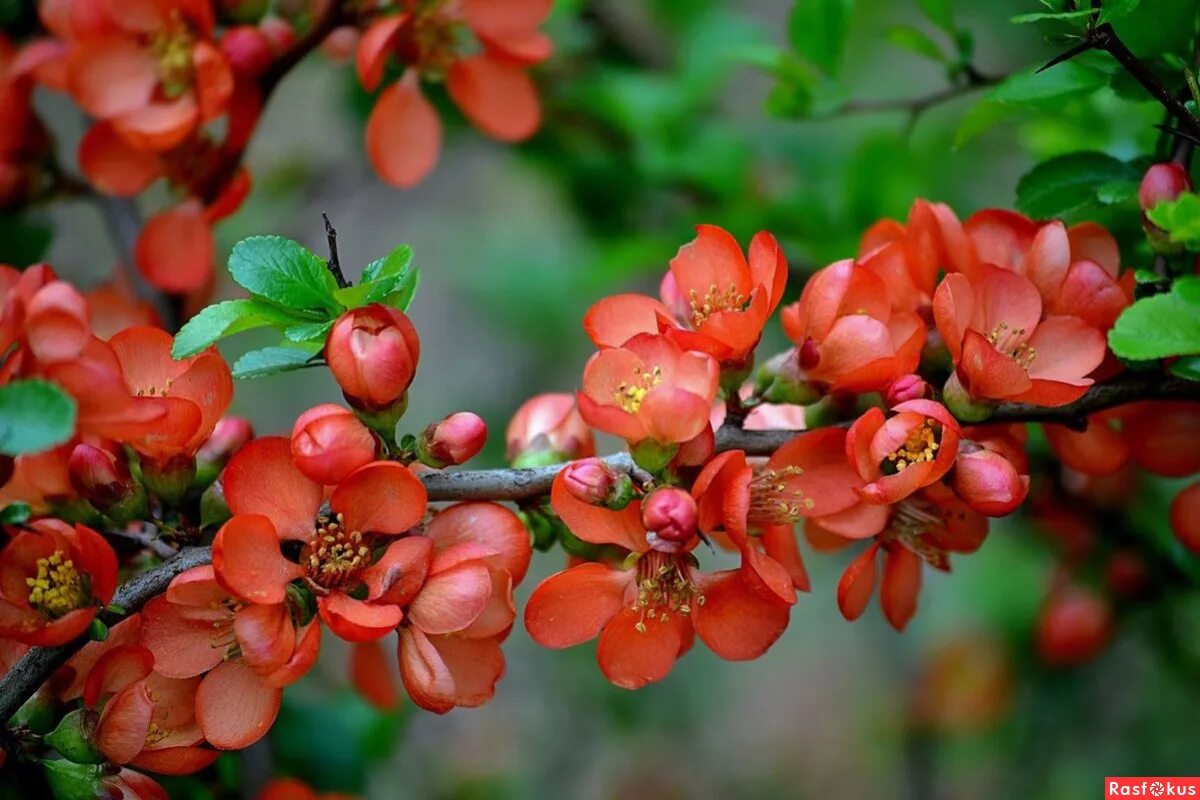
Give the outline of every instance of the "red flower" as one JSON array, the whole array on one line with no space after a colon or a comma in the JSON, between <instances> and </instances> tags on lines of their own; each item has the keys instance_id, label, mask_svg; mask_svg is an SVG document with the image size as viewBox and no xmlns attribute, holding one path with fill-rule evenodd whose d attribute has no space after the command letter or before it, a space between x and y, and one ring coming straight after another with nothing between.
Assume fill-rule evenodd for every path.
<instances>
[{"instance_id":1,"label":"red flower","mask_svg":"<svg viewBox=\"0 0 1200 800\"><path fill-rule=\"evenodd\" d=\"M886 285L875 273L846 260L837 262L815 273L807 282L799 300L784 308L782 316L784 331L797 346L798 365L809 380L828 385L830 391L863 392L882 390L896 378L915 371L925 339L925 325L914 311L893 311Z\"/></svg>"},{"instance_id":2,"label":"red flower","mask_svg":"<svg viewBox=\"0 0 1200 800\"><path fill-rule=\"evenodd\" d=\"M1200 555L1200 482L1196 482L1181 490L1173 500L1170 509L1170 520L1173 531L1177 539L1190 551L1194 554Z\"/></svg>"},{"instance_id":3,"label":"red flower","mask_svg":"<svg viewBox=\"0 0 1200 800\"><path fill-rule=\"evenodd\" d=\"M680 248L661 284L662 303L641 295L627 294L605 298L591 307L584 320L585 329L597 347L619 347L638 333L664 333L685 349L703 351L729 367L740 368L747 362L760 338L764 325L782 298L787 275L787 263L779 245L771 235L760 231L751 242L748 260L730 233L713 225L699 225L697 238Z\"/></svg>"},{"instance_id":4,"label":"red flower","mask_svg":"<svg viewBox=\"0 0 1200 800\"><path fill-rule=\"evenodd\" d=\"M166 593L149 601L142 614L141 642L153 654L155 672L167 678L185 679L203 676L195 692L195 716L206 740L219 749L241 749L265 735L280 710L281 688L301 678L315 662L320 646L320 625L314 624L297 625L287 603L253 604L233 596L221 586L211 565L188 569L173 580Z\"/></svg>"},{"instance_id":5,"label":"red flower","mask_svg":"<svg viewBox=\"0 0 1200 800\"><path fill-rule=\"evenodd\" d=\"M534 591L525 609L525 624L532 638L544 647L561 648L583 643L599 635L597 657L603 674L614 684L632 690L666 677L677 658L689 648L695 634L716 654L728 660L748 660L762 655L785 630L794 596L789 575L769 557L759 555L759 562L774 565L767 572L778 577L770 584L752 567L748 548L743 549L743 563L739 569L713 573L700 572L691 553L652 549L641 521L640 501L617 513L586 504L570 497L560 473L553 486L551 500L554 510L577 537L593 544L613 544L631 551L628 567L618 568L599 563L583 563L545 579Z\"/></svg>"},{"instance_id":6,"label":"red flower","mask_svg":"<svg viewBox=\"0 0 1200 800\"><path fill-rule=\"evenodd\" d=\"M1128 408L1128 413L1123 415L1123 435L1130 448L1133 460L1141 467L1155 474L1171 477L1183 477L1200 471L1200 403L1180 401L1164 403L1138 403Z\"/></svg>"},{"instance_id":7,"label":"red flower","mask_svg":"<svg viewBox=\"0 0 1200 800\"><path fill-rule=\"evenodd\" d=\"M922 311L930 306L939 271L971 271L976 263L975 253L960 221L947 205L917 199L910 208L907 225L889 219L881 220L867 230L861 239L857 264L880 278L885 285L893 308L901 312Z\"/></svg>"},{"instance_id":8,"label":"red flower","mask_svg":"<svg viewBox=\"0 0 1200 800\"><path fill-rule=\"evenodd\" d=\"M540 123L541 112L536 90L525 69L549 57L552 45L537 29L551 9L551 0L513 0L500 4L487 0L466 0L453 4L421 4L406 0L397 14L378 19L365 32L358 43L357 68L362 85L370 92L381 83L389 56L406 68L402 78L381 92L368 121L366 136L367 153L380 176L393 185L409 188L422 180L433 169L441 145L442 129L436 111L419 89L420 76L444 77L450 98L476 127L492 137L506 141L518 141L533 135ZM471 55L462 49L464 28L472 33L483 51Z\"/></svg>"},{"instance_id":9,"label":"red flower","mask_svg":"<svg viewBox=\"0 0 1200 800\"><path fill-rule=\"evenodd\" d=\"M506 433L506 458L516 466L534 466L590 457L595 454L594 436L579 412L573 395L562 393L539 394L524 402L510 420Z\"/></svg>"},{"instance_id":10,"label":"red flower","mask_svg":"<svg viewBox=\"0 0 1200 800\"><path fill-rule=\"evenodd\" d=\"M948 553L970 553L978 549L987 533L987 519L974 513L945 486L935 485L890 507L887 525L877 537L846 569L839 583L837 594L839 608L846 620L855 620L862 614L874 593L878 577L877 558L881 550L884 556L884 570L880 585L880 600L885 616L894 628L902 631L915 613L922 579L922 561L941 571L949 571Z\"/></svg>"},{"instance_id":11,"label":"red flower","mask_svg":"<svg viewBox=\"0 0 1200 800\"><path fill-rule=\"evenodd\" d=\"M321 484L330 485L337 483L355 470L375 460L379 454L379 445L373 434L362 424L352 412L334 404L322 404L309 409L298 417L293 427L291 442L291 453L294 464L307 478Z\"/></svg>"},{"instance_id":12,"label":"red flower","mask_svg":"<svg viewBox=\"0 0 1200 800\"><path fill-rule=\"evenodd\" d=\"M182 679L165 677L153 671L154 655L145 647L127 644L110 649L97 660L86 678L83 700L86 707L100 712L93 737L96 745L111 763L128 764L162 774L181 775L193 773L210 765L219 755L218 751L201 747L204 737L195 715L196 693L200 681L195 678Z\"/></svg>"},{"instance_id":13,"label":"red flower","mask_svg":"<svg viewBox=\"0 0 1200 800\"><path fill-rule=\"evenodd\" d=\"M985 264L979 268L979 278L972 280L962 273L948 274L935 292L934 309L937 327L954 360L957 378L972 398L1015 401L1047 406L1060 406L1078 399L1094 381L1086 376L1102 363L1106 350L1104 334L1078 317L1063 315L1042 317L1043 303L1036 287L1022 275Z\"/></svg>"},{"instance_id":14,"label":"red flower","mask_svg":"<svg viewBox=\"0 0 1200 800\"><path fill-rule=\"evenodd\" d=\"M135 247L134 258L139 271L155 288L168 293L183 294L204 289L212 279L215 250L212 226L216 220L213 212L196 199L187 199L175 206L162 211L148 219L139 234Z\"/></svg>"},{"instance_id":15,"label":"red flower","mask_svg":"<svg viewBox=\"0 0 1200 800\"><path fill-rule=\"evenodd\" d=\"M225 58L212 41L214 22L210 5L182 0L163 0L157 3L141 4L134 11L114 4L112 9L101 9L91 30L81 31L77 26L63 25L56 14L45 15L48 26L71 45L66 67L67 90L91 117L111 122L116 133L131 147L161 152L179 144L202 124L222 115L233 90L233 75Z\"/></svg>"},{"instance_id":16,"label":"red flower","mask_svg":"<svg viewBox=\"0 0 1200 800\"><path fill-rule=\"evenodd\" d=\"M694 438L708 425L709 410L716 396L719 374L717 363L705 354L684 351L667 337L639 333L620 347L603 350L593 355L585 366L582 391L576 395L582 417L593 427L621 437L632 444L649 439L662 444L682 443Z\"/></svg>"},{"instance_id":17,"label":"red flower","mask_svg":"<svg viewBox=\"0 0 1200 800\"><path fill-rule=\"evenodd\" d=\"M140 300L116 285L103 285L88 291L85 295L91 320L92 333L102 340L107 340L123 329L138 326L151 326L162 327L160 318L148 301Z\"/></svg>"},{"instance_id":18,"label":"red flower","mask_svg":"<svg viewBox=\"0 0 1200 800\"><path fill-rule=\"evenodd\" d=\"M55 646L74 639L86 630L101 607L111 601L117 582L117 560L111 546L96 532L82 525L71 526L58 520L46 519L31 523L30 528L19 533L0 551L0 636L35 646Z\"/></svg>"},{"instance_id":19,"label":"red flower","mask_svg":"<svg viewBox=\"0 0 1200 800\"><path fill-rule=\"evenodd\" d=\"M341 316L333 326L326 342L325 353L330 369L349 402L357 408L377 409L389 407L403 397L414 377L420 352L420 343L416 329L402 311L378 304L350 310Z\"/></svg>"},{"instance_id":20,"label":"red flower","mask_svg":"<svg viewBox=\"0 0 1200 800\"><path fill-rule=\"evenodd\" d=\"M1112 610L1108 600L1087 587L1067 583L1053 589L1039 615L1036 633L1036 643L1038 654L1047 665L1060 667L1071 666L1089 662L1107 645L1112 635Z\"/></svg>"},{"instance_id":21,"label":"red flower","mask_svg":"<svg viewBox=\"0 0 1200 800\"><path fill-rule=\"evenodd\" d=\"M961 432L957 422L941 404L927 400L912 400L896 406L892 417L887 417L880 408L872 408L852 424L846 438L846 455L859 477L867 484L855 490L866 500L880 504L892 504L939 480L954 464Z\"/></svg>"},{"instance_id":22,"label":"red flower","mask_svg":"<svg viewBox=\"0 0 1200 800\"><path fill-rule=\"evenodd\" d=\"M268 436L245 445L231 460L223 475L225 497L233 516L219 531L213 543L213 562L217 579L235 596L250 603L273 605L284 601L287 583L302 578L316 596L322 622L347 641L366 641L383 637L404 618L400 607L389 596L390 583L399 577L390 562L409 552L410 542L394 538L419 524L425 514L426 496L424 486L405 466L392 462L373 462L351 473L331 491L329 516L319 515L324 495L323 487L305 477L292 462L288 439ZM285 558L279 547L287 540L299 540L303 546L298 563ZM373 547L387 541L392 542L376 560ZM355 596L365 586L366 598Z\"/></svg>"}]
</instances>

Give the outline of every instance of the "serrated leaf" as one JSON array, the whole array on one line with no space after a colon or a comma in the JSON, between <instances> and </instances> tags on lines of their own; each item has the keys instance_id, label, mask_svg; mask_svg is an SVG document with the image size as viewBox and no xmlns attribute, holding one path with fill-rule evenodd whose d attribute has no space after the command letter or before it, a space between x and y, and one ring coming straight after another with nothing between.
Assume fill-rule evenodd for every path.
<instances>
[{"instance_id":1,"label":"serrated leaf","mask_svg":"<svg viewBox=\"0 0 1200 800\"><path fill-rule=\"evenodd\" d=\"M407 311L419 287L420 281L420 272L414 269L400 281L394 292L380 297L376 301L403 311Z\"/></svg>"},{"instance_id":2,"label":"serrated leaf","mask_svg":"<svg viewBox=\"0 0 1200 800\"><path fill-rule=\"evenodd\" d=\"M279 326L293 325L307 318L303 315L280 308L264 301L251 298L226 301L208 306L187 322L176 335L172 348L172 356L178 360L200 352L220 339L248 330L269 325Z\"/></svg>"},{"instance_id":3,"label":"serrated leaf","mask_svg":"<svg viewBox=\"0 0 1200 800\"><path fill-rule=\"evenodd\" d=\"M0 387L0 454L13 455L41 452L67 441L74 433L77 411L76 400L54 384L39 380L20 380Z\"/></svg>"},{"instance_id":4,"label":"serrated leaf","mask_svg":"<svg viewBox=\"0 0 1200 800\"><path fill-rule=\"evenodd\" d=\"M249 379L302 369L322 363L313 358L314 354L303 349L283 347L270 347L248 352L236 361L232 368L232 374L235 379Z\"/></svg>"},{"instance_id":5,"label":"serrated leaf","mask_svg":"<svg viewBox=\"0 0 1200 800\"><path fill-rule=\"evenodd\" d=\"M386 256L370 263L363 269L362 282L375 281L390 275L401 275L410 269L413 256L412 247L406 244L402 244L395 248Z\"/></svg>"},{"instance_id":6,"label":"serrated leaf","mask_svg":"<svg viewBox=\"0 0 1200 800\"><path fill-rule=\"evenodd\" d=\"M1186 286L1179 288L1180 280L1170 293L1160 294L1138 300L1121 314L1108 336L1110 347L1121 358L1131 360L1146 360L1200 354L1200 302L1192 294L1193 288Z\"/></svg>"},{"instance_id":7,"label":"serrated leaf","mask_svg":"<svg viewBox=\"0 0 1200 800\"><path fill-rule=\"evenodd\" d=\"M255 236L243 240L234 246L228 262L229 270L235 282L252 293L290 309L307 310L321 309L334 313L341 311L333 296L338 287L324 260L294 241L280 236Z\"/></svg>"},{"instance_id":8,"label":"serrated leaf","mask_svg":"<svg viewBox=\"0 0 1200 800\"><path fill-rule=\"evenodd\" d=\"M918 6L928 20L935 25L948 33L953 34L955 29L953 18L953 9L952 0L918 0Z\"/></svg>"},{"instance_id":9,"label":"serrated leaf","mask_svg":"<svg viewBox=\"0 0 1200 800\"><path fill-rule=\"evenodd\" d=\"M1176 361L1171 365L1170 372L1174 375L1192 381L1200 382L1200 356L1189 356Z\"/></svg>"},{"instance_id":10,"label":"serrated leaf","mask_svg":"<svg viewBox=\"0 0 1200 800\"><path fill-rule=\"evenodd\" d=\"M329 320L322 322L309 322L292 325L284 330L284 336L291 341L297 342L318 341L324 342L335 320Z\"/></svg>"},{"instance_id":11,"label":"serrated leaf","mask_svg":"<svg viewBox=\"0 0 1200 800\"><path fill-rule=\"evenodd\" d=\"M893 27L887 31L886 38L892 45L940 63L946 63L947 57L942 51L938 44L922 31L912 26L903 25Z\"/></svg>"},{"instance_id":12,"label":"serrated leaf","mask_svg":"<svg viewBox=\"0 0 1200 800\"><path fill-rule=\"evenodd\" d=\"M19 525L28 521L32 514L32 509L27 503L21 502L13 502L0 509L0 525Z\"/></svg>"},{"instance_id":13,"label":"serrated leaf","mask_svg":"<svg viewBox=\"0 0 1200 800\"><path fill-rule=\"evenodd\" d=\"M1096 152L1081 152L1059 157L1039 164L1020 179L1017 189L1017 209L1029 216L1039 219L1059 217L1094 202L1099 202L1098 194L1100 187L1119 182L1136 182L1140 176L1135 167L1105 154Z\"/></svg>"},{"instance_id":14,"label":"serrated leaf","mask_svg":"<svg viewBox=\"0 0 1200 800\"><path fill-rule=\"evenodd\" d=\"M852 0L797 0L789 17L789 38L797 53L829 75L835 75L839 72L849 28Z\"/></svg>"},{"instance_id":15,"label":"serrated leaf","mask_svg":"<svg viewBox=\"0 0 1200 800\"><path fill-rule=\"evenodd\" d=\"M1170 241L1184 245L1187 249L1200 250L1200 195L1190 192L1185 192L1173 200L1158 203L1147 212L1148 219L1157 226L1168 233Z\"/></svg>"}]
</instances>

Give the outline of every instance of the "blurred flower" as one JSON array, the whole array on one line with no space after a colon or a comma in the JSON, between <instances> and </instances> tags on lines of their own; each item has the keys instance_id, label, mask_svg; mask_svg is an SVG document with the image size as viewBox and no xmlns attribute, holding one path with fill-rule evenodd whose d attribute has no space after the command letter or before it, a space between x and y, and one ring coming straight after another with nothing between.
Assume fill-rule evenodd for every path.
<instances>
[{"instance_id":1,"label":"blurred flower","mask_svg":"<svg viewBox=\"0 0 1200 800\"><path fill-rule=\"evenodd\" d=\"M1170 508L1170 520L1173 531L1177 539L1192 553L1200 556L1200 482L1190 484L1179 492L1172 501Z\"/></svg>"},{"instance_id":2,"label":"blurred flower","mask_svg":"<svg viewBox=\"0 0 1200 800\"><path fill-rule=\"evenodd\" d=\"M942 733L965 733L986 729L998 723L1011 712L1016 687L1012 661L1002 642L987 634L972 634L955 637L939 644L922 664L912 696L912 716L919 726Z\"/></svg>"},{"instance_id":3,"label":"blurred flower","mask_svg":"<svg viewBox=\"0 0 1200 800\"><path fill-rule=\"evenodd\" d=\"M596 454L592 432L580 415L573 395L562 393L539 394L524 402L512 417L506 432L506 457L515 467L538 466L544 463L555 463L588 457Z\"/></svg>"},{"instance_id":4,"label":"blurred flower","mask_svg":"<svg viewBox=\"0 0 1200 800\"><path fill-rule=\"evenodd\" d=\"M1037 624L1036 637L1037 652L1044 662L1051 666L1074 666L1090 661L1108 644L1112 634L1112 610L1108 601L1091 589L1075 584L1064 584L1052 590L1040 612Z\"/></svg>"}]
</instances>

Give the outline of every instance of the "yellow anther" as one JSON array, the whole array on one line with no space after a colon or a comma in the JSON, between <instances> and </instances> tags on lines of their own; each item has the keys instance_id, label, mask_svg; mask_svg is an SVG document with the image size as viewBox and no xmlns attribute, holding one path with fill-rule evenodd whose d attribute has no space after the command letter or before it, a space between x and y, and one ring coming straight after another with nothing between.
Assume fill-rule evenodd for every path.
<instances>
[{"instance_id":1,"label":"yellow anther","mask_svg":"<svg viewBox=\"0 0 1200 800\"><path fill-rule=\"evenodd\" d=\"M744 309L748 300L747 296L737 290L737 286L732 284L724 291L719 290L716 284L712 284L704 296L700 297L697 291L693 289L689 294L689 305L691 313L691 323L694 328L699 328L712 314L724 311L740 311Z\"/></svg>"},{"instance_id":2,"label":"yellow anther","mask_svg":"<svg viewBox=\"0 0 1200 800\"><path fill-rule=\"evenodd\" d=\"M90 603L90 581L86 575L81 575L75 568L72 560L61 551L55 551L51 556L36 560L37 576L26 578L26 584L30 589L28 601L30 606L55 619Z\"/></svg>"},{"instance_id":3,"label":"yellow anther","mask_svg":"<svg viewBox=\"0 0 1200 800\"><path fill-rule=\"evenodd\" d=\"M926 418L921 424L912 430L902 445L894 451L886 456L884 464L891 463L897 473L913 464L935 460L939 445L936 439L938 435L934 421Z\"/></svg>"},{"instance_id":4,"label":"yellow anther","mask_svg":"<svg viewBox=\"0 0 1200 800\"><path fill-rule=\"evenodd\" d=\"M656 366L646 370L639 368L634 368L635 378L632 383L621 382L614 393L614 399L617 405L628 413L636 413L649 390L662 381L662 369Z\"/></svg>"}]
</instances>

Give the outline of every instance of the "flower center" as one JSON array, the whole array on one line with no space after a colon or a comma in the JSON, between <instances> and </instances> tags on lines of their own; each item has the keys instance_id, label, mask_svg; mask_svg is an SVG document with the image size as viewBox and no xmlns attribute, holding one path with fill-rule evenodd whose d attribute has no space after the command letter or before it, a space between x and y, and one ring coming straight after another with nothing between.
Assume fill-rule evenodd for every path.
<instances>
[{"instance_id":1,"label":"flower center","mask_svg":"<svg viewBox=\"0 0 1200 800\"><path fill-rule=\"evenodd\" d=\"M173 378L167 378L162 388L152 385L148 387L140 387L135 390L135 395L139 397L149 396L150 397L167 397L172 386L173 382Z\"/></svg>"},{"instance_id":2,"label":"flower center","mask_svg":"<svg viewBox=\"0 0 1200 800\"><path fill-rule=\"evenodd\" d=\"M988 334L987 339L997 351L1013 359L1018 365L1027 371L1036 357L1036 349L1030 346L1024 339L1026 328L1010 329L1006 322L1001 322Z\"/></svg>"},{"instance_id":3,"label":"flower center","mask_svg":"<svg viewBox=\"0 0 1200 800\"><path fill-rule=\"evenodd\" d=\"M224 610L225 617L212 622L210 636L210 648L219 649L223 651L223 660L231 660L241 655L240 647L234 629L234 615L239 605L231 597L223 600L215 600L210 603L210 607L215 610Z\"/></svg>"},{"instance_id":4,"label":"flower center","mask_svg":"<svg viewBox=\"0 0 1200 800\"><path fill-rule=\"evenodd\" d=\"M90 603L90 581L88 577L79 573L70 559L60 550L56 550L50 557L36 560L37 576L26 578L26 584L30 589L28 601L31 606L51 618L58 618Z\"/></svg>"},{"instance_id":5,"label":"flower center","mask_svg":"<svg viewBox=\"0 0 1200 800\"><path fill-rule=\"evenodd\" d=\"M712 284L704 296L700 297L695 289L691 290L689 294L689 302L692 326L697 329L714 313L733 310L740 311L745 308L748 298L737 289L736 285L732 284L723 293L716 284Z\"/></svg>"},{"instance_id":6,"label":"flower center","mask_svg":"<svg viewBox=\"0 0 1200 800\"><path fill-rule=\"evenodd\" d=\"M631 382L623 382L619 385L614 393L614 398L617 405L628 413L637 413L647 393L662 380L662 371L660 367L655 366L646 370L639 367L634 368L635 379Z\"/></svg>"},{"instance_id":7,"label":"flower center","mask_svg":"<svg viewBox=\"0 0 1200 800\"><path fill-rule=\"evenodd\" d=\"M144 747L150 747L160 742L169 736L171 731L164 728L156 722L151 722L144 741Z\"/></svg>"},{"instance_id":8,"label":"flower center","mask_svg":"<svg viewBox=\"0 0 1200 800\"><path fill-rule=\"evenodd\" d=\"M906 499L895 505L891 520L883 535L884 540L895 542L907 548L932 566L943 570L948 569L948 559L946 553L930 541L926 535L929 531L944 527L945 521L938 506L918 497Z\"/></svg>"},{"instance_id":9,"label":"flower center","mask_svg":"<svg viewBox=\"0 0 1200 800\"><path fill-rule=\"evenodd\" d=\"M343 587L351 584L370 563L370 548L365 544L362 532L348 530L344 523L344 515L339 513L332 521L327 517L319 517L316 537L310 549L307 565L307 575L316 584L327 589Z\"/></svg>"},{"instance_id":10,"label":"flower center","mask_svg":"<svg viewBox=\"0 0 1200 800\"><path fill-rule=\"evenodd\" d=\"M916 463L934 461L939 447L938 441L940 432L933 420L927 418L911 431L903 444L894 451L888 454L880 469L886 474L895 474Z\"/></svg>"},{"instance_id":11,"label":"flower center","mask_svg":"<svg viewBox=\"0 0 1200 800\"><path fill-rule=\"evenodd\" d=\"M174 11L165 26L154 34L150 44L153 52L158 61L158 71L164 94L169 99L174 99L185 93L192 86L193 72L193 38L187 24L182 18L178 11Z\"/></svg>"},{"instance_id":12,"label":"flower center","mask_svg":"<svg viewBox=\"0 0 1200 800\"><path fill-rule=\"evenodd\" d=\"M635 627L641 634L648 630L647 620L652 621L668 622L672 613L690 615L692 603L703 606L704 596L697 594L697 588L692 580L689 566L678 555L652 550L638 559L637 566L638 594L631 609L640 613L640 618Z\"/></svg>"},{"instance_id":13,"label":"flower center","mask_svg":"<svg viewBox=\"0 0 1200 800\"><path fill-rule=\"evenodd\" d=\"M750 482L750 503L748 521L754 525L794 524L803 516L802 509L812 509L815 504L813 498L805 497L801 489L791 486L791 479L803 474L804 470L797 466L789 466L779 470L767 469L755 476Z\"/></svg>"}]
</instances>

